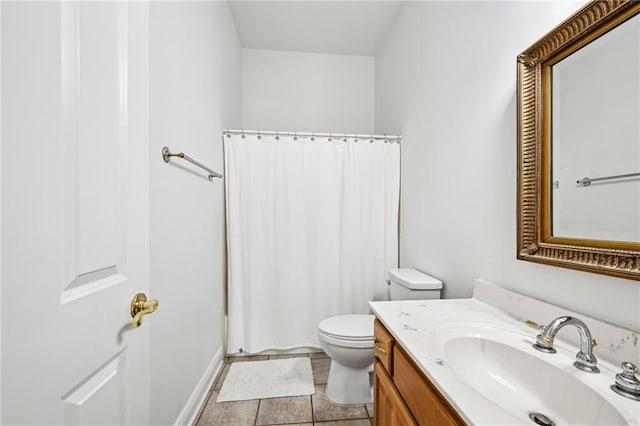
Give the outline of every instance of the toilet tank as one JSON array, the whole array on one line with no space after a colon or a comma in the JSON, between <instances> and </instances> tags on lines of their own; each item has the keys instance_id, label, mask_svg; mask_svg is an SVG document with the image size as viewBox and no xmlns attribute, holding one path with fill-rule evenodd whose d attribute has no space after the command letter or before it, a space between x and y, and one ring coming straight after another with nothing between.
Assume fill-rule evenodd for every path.
<instances>
[{"instance_id":1,"label":"toilet tank","mask_svg":"<svg viewBox=\"0 0 640 426\"><path fill-rule=\"evenodd\" d=\"M390 300L413 300L436 299L440 299L443 283L439 280L412 268L395 268L389 270L390 288Z\"/></svg>"}]
</instances>

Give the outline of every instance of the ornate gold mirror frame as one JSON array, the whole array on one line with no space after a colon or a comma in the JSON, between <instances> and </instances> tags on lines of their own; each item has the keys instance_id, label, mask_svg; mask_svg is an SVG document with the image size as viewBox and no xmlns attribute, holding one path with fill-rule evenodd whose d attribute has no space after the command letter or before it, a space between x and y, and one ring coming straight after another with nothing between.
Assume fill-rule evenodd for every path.
<instances>
[{"instance_id":1,"label":"ornate gold mirror frame","mask_svg":"<svg viewBox=\"0 0 640 426\"><path fill-rule=\"evenodd\" d=\"M591 1L518 56L518 191L517 198L518 212L517 255L518 259L633 279L640 280L640 243L557 237L552 235L551 178L551 67L562 59L640 12L640 2L628 0Z\"/></svg>"}]
</instances>

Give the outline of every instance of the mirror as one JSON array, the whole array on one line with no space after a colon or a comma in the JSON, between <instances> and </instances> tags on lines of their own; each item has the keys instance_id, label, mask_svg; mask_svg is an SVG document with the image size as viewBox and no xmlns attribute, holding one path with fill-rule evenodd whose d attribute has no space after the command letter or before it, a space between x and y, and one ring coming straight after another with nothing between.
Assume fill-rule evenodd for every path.
<instances>
[{"instance_id":1,"label":"mirror","mask_svg":"<svg viewBox=\"0 0 640 426\"><path fill-rule=\"evenodd\" d=\"M551 74L551 204L552 210L551 235L589 239L640 242L640 69L640 15L636 15L575 52L552 65Z\"/></svg>"},{"instance_id":2,"label":"mirror","mask_svg":"<svg viewBox=\"0 0 640 426\"><path fill-rule=\"evenodd\" d=\"M640 3L632 1L610 2L594 1L587 4L520 55L518 61L518 259L531 261L640 280Z\"/></svg>"}]
</instances>

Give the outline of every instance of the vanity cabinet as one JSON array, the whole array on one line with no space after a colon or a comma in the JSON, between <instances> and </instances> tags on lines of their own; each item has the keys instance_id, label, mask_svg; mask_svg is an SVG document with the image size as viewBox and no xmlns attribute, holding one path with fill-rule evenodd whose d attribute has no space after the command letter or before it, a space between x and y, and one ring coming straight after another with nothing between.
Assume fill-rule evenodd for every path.
<instances>
[{"instance_id":1,"label":"vanity cabinet","mask_svg":"<svg viewBox=\"0 0 640 426\"><path fill-rule=\"evenodd\" d=\"M381 362L376 362L374 366L374 416L376 425L387 426L408 426L417 425L414 419L392 381L384 369Z\"/></svg>"},{"instance_id":2,"label":"vanity cabinet","mask_svg":"<svg viewBox=\"0 0 640 426\"><path fill-rule=\"evenodd\" d=\"M376 426L399 426L418 425L422 426L437 425L467 425L460 416L410 358L377 318L374 325L375 344L374 349L375 356L374 375L374 415Z\"/></svg>"}]
</instances>

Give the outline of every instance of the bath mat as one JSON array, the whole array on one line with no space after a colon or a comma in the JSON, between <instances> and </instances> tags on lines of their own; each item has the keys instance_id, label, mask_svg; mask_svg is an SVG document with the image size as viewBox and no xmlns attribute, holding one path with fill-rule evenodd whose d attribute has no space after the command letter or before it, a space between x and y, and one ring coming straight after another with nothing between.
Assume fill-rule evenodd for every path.
<instances>
[{"instance_id":1,"label":"bath mat","mask_svg":"<svg viewBox=\"0 0 640 426\"><path fill-rule=\"evenodd\" d=\"M223 402L306 395L314 394L315 390L310 358L299 358L279 359L263 361L256 361L236 362L231 365L218 396L217 402Z\"/></svg>"}]
</instances>

